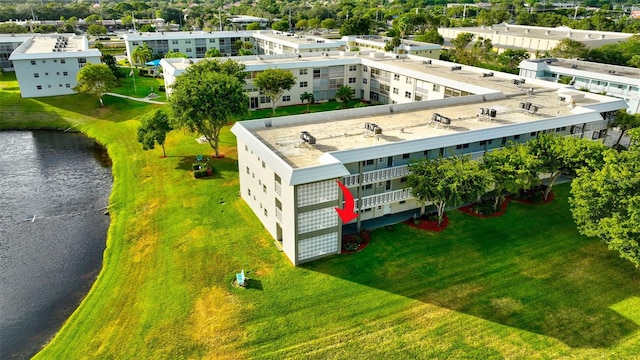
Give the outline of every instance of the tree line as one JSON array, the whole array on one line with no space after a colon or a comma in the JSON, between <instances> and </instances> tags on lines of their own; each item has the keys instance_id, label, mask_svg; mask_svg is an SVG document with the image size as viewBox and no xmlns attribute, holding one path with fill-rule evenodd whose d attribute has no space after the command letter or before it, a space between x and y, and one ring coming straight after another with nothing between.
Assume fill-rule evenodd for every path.
<instances>
[{"instance_id":1,"label":"tree line","mask_svg":"<svg viewBox=\"0 0 640 360\"><path fill-rule=\"evenodd\" d=\"M541 184L539 174L547 174L548 178L541 196L546 200L560 174L573 177L570 202L572 213L580 233L600 238L612 250L618 251L621 257L631 261L636 267L640 267L640 171L640 128L629 130L631 137L631 147L622 151L608 148L601 143L576 137L551 134L542 134L524 144L512 144L487 152L481 161L472 160L469 155L460 155L415 161L409 164L408 184L412 189L412 195L423 205L430 204L435 207L439 225L443 219L446 207L457 207L467 203L480 202L483 196L491 199L495 211L505 200L505 194L523 193ZM635 115L636 126L640 126L640 116Z\"/></svg>"}]
</instances>

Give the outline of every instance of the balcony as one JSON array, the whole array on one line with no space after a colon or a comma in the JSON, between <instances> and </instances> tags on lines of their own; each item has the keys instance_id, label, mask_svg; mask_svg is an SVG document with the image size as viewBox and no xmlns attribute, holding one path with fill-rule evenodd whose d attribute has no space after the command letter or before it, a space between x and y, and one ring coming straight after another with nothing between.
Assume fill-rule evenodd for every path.
<instances>
[{"instance_id":1,"label":"balcony","mask_svg":"<svg viewBox=\"0 0 640 360\"><path fill-rule=\"evenodd\" d=\"M281 184L277 182L274 182L274 188L275 192L279 195L281 195Z\"/></svg>"},{"instance_id":2,"label":"balcony","mask_svg":"<svg viewBox=\"0 0 640 360\"><path fill-rule=\"evenodd\" d=\"M586 124L585 129L586 130L602 130L607 128L608 126L608 120L603 120L595 122Z\"/></svg>"},{"instance_id":3,"label":"balcony","mask_svg":"<svg viewBox=\"0 0 640 360\"><path fill-rule=\"evenodd\" d=\"M409 169L407 165L406 165L366 172L363 173L363 184L373 183L388 180L404 177L408 175ZM348 187L353 186L359 185L358 179L359 175L355 173L354 175L350 175L343 178L343 184Z\"/></svg>"},{"instance_id":4,"label":"balcony","mask_svg":"<svg viewBox=\"0 0 640 360\"><path fill-rule=\"evenodd\" d=\"M281 209L277 208L276 207L275 213L276 219L281 222L282 222L282 213Z\"/></svg>"},{"instance_id":5,"label":"balcony","mask_svg":"<svg viewBox=\"0 0 640 360\"><path fill-rule=\"evenodd\" d=\"M387 203L396 202L407 199L412 198L412 188L406 188L401 190L391 191L387 192L370 196L364 197L360 199L360 209L367 208Z\"/></svg>"}]
</instances>

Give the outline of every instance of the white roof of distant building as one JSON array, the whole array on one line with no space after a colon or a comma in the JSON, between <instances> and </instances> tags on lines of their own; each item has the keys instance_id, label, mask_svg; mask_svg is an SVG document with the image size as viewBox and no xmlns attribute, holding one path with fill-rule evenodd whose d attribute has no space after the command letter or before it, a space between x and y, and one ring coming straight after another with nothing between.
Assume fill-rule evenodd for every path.
<instances>
[{"instance_id":1,"label":"white roof of distant building","mask_svg":"<svg viewBox=\"0 0 640 360\"><path fill-rule=\"evenodd\" d=\"M519 68L530 70L538 70L541 68L547 68L551 71L560 72L565 75L589 78L603 80L615 83L628 84L639 86L640 80L640 69L632 67L606 64L570 59L553 58L546 59L531 59L525 60L520 63Z\"/></svg>"},{"instance_id":2,"label":"white roof of distant building","mask_svg":"<svg viewBox=\"0 0 640 360\"><path fill-rule=\"evenodd\" d=\"M17 60L47 58L54 56L58 58L101 56L100 50L94 49L89 49L87 39L83 36L64 34L57 34L53 35L36 35L26 39L11 55L9 60Z\"/></svg>"}]
</instances>

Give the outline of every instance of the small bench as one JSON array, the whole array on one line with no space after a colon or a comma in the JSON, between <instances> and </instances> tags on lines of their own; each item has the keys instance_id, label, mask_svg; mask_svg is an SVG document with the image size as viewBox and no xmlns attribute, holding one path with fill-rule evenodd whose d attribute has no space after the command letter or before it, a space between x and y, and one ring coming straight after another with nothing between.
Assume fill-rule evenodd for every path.
<instances>
[{"instance_id":1,"label":"small bench","mask_svg":"<svg viewBox=\"0 0 640 360\"><path fill-rule=\"evenodd\" d=\"M244 269L243 271L242 269L241 273L236 274L236 276L237 284L242 287L245 287L248 281L248 278L245 277Z\"/></svg>"}]
</instances>

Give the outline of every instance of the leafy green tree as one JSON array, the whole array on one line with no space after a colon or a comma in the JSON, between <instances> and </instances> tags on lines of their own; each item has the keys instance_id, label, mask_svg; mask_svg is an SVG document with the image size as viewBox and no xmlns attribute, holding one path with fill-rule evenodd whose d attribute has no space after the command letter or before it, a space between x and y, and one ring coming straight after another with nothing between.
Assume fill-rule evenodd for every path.
<instances>
[{"instance_id":1,"label":"leafy green tree","mask_svg":"<svg viewBox=\"0 0 640 360\"><path fill-rule=\"evenodd\" d=\"M520 49L516 50L512 49L506 49L505 51L498 55L497 59L498 63L509 68L517 68L520 63L524 60L529 58L530 54L525 50Z\"/></svg>"},{"instance_id":2,"label":"leafy green tree","mask_svg":"<svg viewBox=\"0 0 640 360\"><path fill-rule=\"evenodd\" d=\"M99 35L106 34L107 32L107 30L105 26L96 24L90 24L87 29L87 33L90 35Z\"/></svg>"},{"instance_id":3,"label":"leafy green tree","mask_svg":"<svg viewBox=\"0 0 640 360\"><path fill-rule=\"evenodd\" d=\"M272 24L272 28L273 30L285 32L289 30L289 24L287 20L280 20L282 21L275 22Z\"/></svg>"},{"instance_id":4,"label":"leafy green tree","mask_svg":"<svg viewBox=\"0 0 640 360\"><path fill-rule=\"evenodd\" d=\"M584 59L588 53L588 49L585 44L579 41L567 38L564 38L550 51L551 55L557 57L570 59L575 58Z\"/></svg>"},{"instance_id":5,"label":"leafy green tree","mask_svg":"<svg viewBox=\"0 0 640 360\"><path fill-rule=\"evenodd\" d=\"M337 28L337 23L334 19L330 18L329 18L322 20L319 25L321 26L320 27L327 29L333 29Z\"/></svg>"},{"instance_id":6,"label":"leafy green tree","mask_svg":"<svg viewBox=\"0 0 640 360\"><path fill-rule=\"evenodd\" d=\"M165 146L164 146L167 134L169 132L174 129L170 125L168 116L162 109L156 109L144 115L141 120L141 125L137 130L137 141L141 143L144 151L154 149L156 143L162 147L163 157L166 157Z\"/></svg>"},{"instance_id":7,"label":"leafy green tree","mask_svg":"<svg viewBox=\"0 0 640 360\"><path fill-rule=\"evenodd\" d=\"M307 113L311 112L310 111L310 104L313 104L315 100L313 94L308 92L303 92L305 93L300 94L300 99L303 104L306 100L307 102Z\"/></svg>"},{"instance_id":8,"label":"leafy green tree","mask_svg":"<svg viewBox=\"0 0 640 360\"><path fill-rule=\"evenodd\" d=\"M186 54L179 52L175 52L171 50L169 50L164 56L164 58L188 58L190 57Z\"/></svg>"},{"instance_id":9,"label":"leafy green tree","mask_svg":"<svg viewBox=\"0 0 640 360\"><path fill-rule=\"evenodd\" d=\"M552 134L541 134L535 139L530 140L527 144L531 152L541 161L540 172L549 174L548 184L544 196L547 199L557 178L561 175L575 176L578 170L584 168L594 170L602 163L602 158L605 147L602 143L591 141L592 140L569 136L560 136Z\"/></svg>"},{"instance_id":10,"label":"leafy green tree","mask_svg":"<svg viewBox=\"0 0 640 360\"><path fill-rule=\"evenodd\" d=\"M275 116L275 111L277 107L277 103L285 92L291 89L296 83L296 78L290 71L276 68L274 69L270 68L263 71L256 75L254 81L254 85L258 86L263 94L269 98L271 102L272 112Z\"/></svg>"},{"instance_id":11,"label":"leafy green tree","mask_svg":"<svg viewBox=\"0 0 640 360\"><path fill-rule=\"evenodd\" d=\"M512 193L516 193L521 190L528 190L539 182L539 173L541 162L538 158L529 151L529 147L522 144L514 144L488 152L484 156L483 161L483 165L491 175L493 180L495 197L494 210L497 210L500 205L504 202L504 192Z\"/></svg>"},{"instance_id":12,"label":"leafy green tree","mask_svg":"<svg viewBox=\"0 0 640 360\"><path fill-rule=\"evenodd\" d=\"M246 29L251 31L254 30L261 30L261 27L259 23L258 22L254 22L249 24L248 24Z\"/></svg>"},{"instance_id":13,"label":"leafy green tree","mask_svg":"<svg viewBox=\"0 0 640 360\"><path fill-rule=\"evenodd\" d=\"M15 34L23 33L27 33L28 31L29 30L25 27L17 24L9 23L3 23L5 24L0 24L0 34L4 34L17 33Z\"/></svg>"},{"instance_id":14,"label":"leafy green tree","mask_svg":"<svg viewBox=\"0 0 640 360\"><path fill-rule=\"evenodd\" d=\"M120 69L120 68L115 57L114 56L109 54L106 54L102 56L102 62L109 67L109 68L114 76L118 79L122 78L125 76Z\"/></svg>"},{"instance_id":15,"label":"leafy green tree","mask_svg":"<svg viewBox=\"0 0 640 360\"><path fill-rule=\"evenodd\" d=\"M301 30L305 30L308 26L308 21L304 19L301 19L297 21L295 25L295 28Z\"/></svg>"},{"instance_id":16,"label":"leafy green tree","mask_svg":"<svg viewBox=\"0 0 640 360\"><path fill-rule=\"evenodd\" d=\"M474 200L483 194L490 187L491 179L489 172L481 167L480 162L472 160L469 156L456 156L456 157L420 160L409 164L408 184L412 187L412 195L424 205L429 202L436 206L438 217L438 227L442 222L446 205L457 206L467 201Z\"/></svg>"},{"instance_id":17,"label":"leafy green tree","mask_svg":"<svg viewBox=\"0 0 640 360\"><path fill-rule=\"evenodd\" d=\"M569 200L573 217L580 232L587 236L595 236L605 242L610 250L618 251L621 257L633 263L636 267L640 267L640 192L640 152L636 150L619 152L614 150L607 150L604 156L604 165L598 169L581 171L576 179L571 184L571 196Z\"/></svg>"},{"instance_id":18,"label":"leafy green tree","mask_svg":"<svg viewBox=\"0 0 640 360\"><path fill-rule=\"evenodd\" d=\"M88 64L79 70L77 77L78 84L72 89L75 91L81 93L85 93L98 96L102 108L104 106L102 98L104 94L117 85L117 81L110 68L104 64Z\"/></svg>"},{"instance_id":19,"label":"leafy green tree","mask_svg":"<svg viewBox=\"0 0 640 360\"><path fill-rule=\"evenodd\" d=\"M371 20L367 17L355 17L347 19L343 22L340 28L340 36L353 35L365 35L370 33L370 29L372 24Z\"/></svg>"},{"instance_id":20,"label":"leafy green tree","mask_svg":"<svg viewBox=\"0 0 640 360\"><path fill-rule=\"evenodd\" d=\"M349 101L350 101L354 98L353 90L351 87L344 85L337 89L335 97L338 100L342 103L342 107L345 108L348 106Z\"/></svg>"},{"instance_id":21,"label":"leafy green tree","mask_svg":"<svg viewBox=\"0 0 640 360\"><path fill-rule=\"evenodd\" d=\"M223 57L223 55L218 48L209 48L206 52L204 57L206 58L210 58Z\"/></svg>"},{"instance_id":22,"label":"leafy green tree","mask_svg":"<svg viewBox=\"0 0 640 360\"><path fill-rule=\"evenodd\" d=\"M385 46L385 51L389 52L393 51L402 44L401 40L398 36L394 36L391 41L388 42Z\"/></svg>"},{"instance_id":23,"label":"leafy green tree","mask_svg":"<svg viewBox=\"0 0 640 360\"><path fill-rule=\"evenodd\" d=\"M95 14L91 14L93 15L90 15L85 18L85 22L88 24L100 24L102 23L102 19L99 15Z\"/></svg>"},{"instance_id":24,"label":"leafy green tree","mask_svg":"<svg viewBox=\"0 0 640 360\"><path fill-rule=\"evenodd\" d=\"M188 68L185 73L177 77L172 87L172 92L168 102L172 112L172 125L177 128L185 128L193 132L197 132L203 135L215 152L215 156L219 157L219 141L221 129L229 122L241 117L248 112L248 98L245 92L244 80L239 80L239 74L232 69L243 68L239 63L234 66L212 60L204 60ZM215 68L219 71L211 71Z\"/></svg>"},{"instance_id":25,"label":"leafy green tree","mask_svg":"<svg viewBox=\"0 0 640 360\"><path fill-rule=\"evenodd\" d=\"M432 29L423 34L417 35L416 34L415 40L420 42L424 42L433 44L437 44L441 45L444 44L444 38L439 34L437 30Z\"/></svg>"},{"instance_id":26,"label":"leafy green tree","mask_svg":"<svg viewBox=\"0 0 640 360\"><path fill-rule=\"evenodd\" d=\"M624 110L619 110L616 114L614 120L610 125L611 128L619 128L620 134L616 142L613 146L614 148L618 147L623 136L631 129L640 127L640 114L629 114Z\"/></svg>"},{"instance_id":27,"label":"leafy green tree","mask_svg":"<svg viewBox=\"0 0 640 360\"><path fill-rule=\"evenodd\" d=\"M151 48L144 42L143 46L137 46L132 52L131 57L136 68L138 64L144 65L144 64L152 59L153 53Z\"/></svg>"},{"instance_id":28,"label":"leafy green tree","mask_svg":"<svg viewBox=\"0 0 640 360\"><path fill-rule=\"evenodd\" d=\"M316 18L311 18L313 19L309 19L308 24L310 28L315 29L319 28L321 26L321 22L320 20Z\"/></svg>"}]
</instances>

